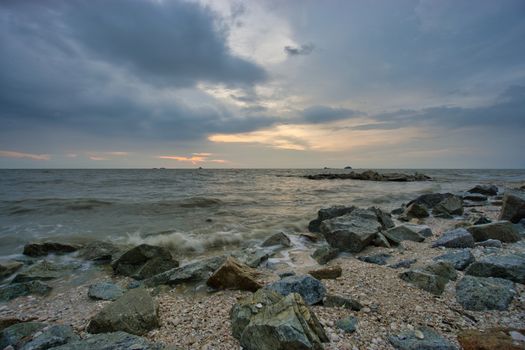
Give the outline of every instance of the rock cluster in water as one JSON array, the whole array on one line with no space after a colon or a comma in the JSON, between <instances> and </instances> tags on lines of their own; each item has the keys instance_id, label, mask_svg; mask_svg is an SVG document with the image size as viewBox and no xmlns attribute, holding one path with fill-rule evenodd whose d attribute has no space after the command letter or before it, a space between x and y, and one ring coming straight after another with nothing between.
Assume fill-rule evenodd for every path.
<instances>
[{"instance_id":1,"label":"rock cluster in water","mask_svg":"<svg viewBox=\"0 0 525 350\"><path fill-rule=\"evenodd\" d=\"M341 179L343 180L348 179L355 180L378 181L403 182L426 181L432 180L430 176L418 173L413 174L395 173L384 173L382 174L372 170L368 170L363 172L337 173L330 174L324 173L312 175L305 175L304 177L308 179L315 180L328 180Z\"/></svg>"}]
</instances>

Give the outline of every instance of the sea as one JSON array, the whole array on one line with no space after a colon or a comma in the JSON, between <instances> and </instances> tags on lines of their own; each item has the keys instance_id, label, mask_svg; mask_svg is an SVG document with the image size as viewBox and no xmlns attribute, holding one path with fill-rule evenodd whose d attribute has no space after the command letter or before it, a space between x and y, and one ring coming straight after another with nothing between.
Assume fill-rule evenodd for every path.
<instances>
[{"instance_id":1,"label":"sea","mask_svg":"<svg viewBox=\"0 0 525 350\"><path fill-rule=\"evenodd\" d=\"M350 180L310 180L301 176L325 172L336 173L351 171L340 169L144 169L89 170L81 169L11 170L0 170L0 259L19 255L27 242L42 240L81 243L93 240L101 240L130 245L145 243L169 247L177 256L192 257L236 249L247 244L256 243L279 231L293 236L307 231L308 222L313 219L320 208L336 205L377 206L388 211L398 207L421 194L435 192L463 192L478 184L496 184L502 191L525 184L525 170L449 169L374 169L381 172L423 173L432 177L432 181L403 183Z\"/></svg>"}]
</instances>

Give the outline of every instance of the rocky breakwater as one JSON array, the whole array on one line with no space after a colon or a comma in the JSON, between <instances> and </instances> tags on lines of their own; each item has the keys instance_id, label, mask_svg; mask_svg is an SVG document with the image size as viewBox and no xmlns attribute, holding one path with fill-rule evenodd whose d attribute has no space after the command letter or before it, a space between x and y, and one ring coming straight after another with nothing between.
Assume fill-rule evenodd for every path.
<instances>
[{"instance_id":1,"label":"rocky breakwater","mask_svg":"<svg viewBox=\"0 0 525 350\"><path fill-rule=\"evenodd\" d=\"M398 182L430 181L431 177L416 172L415 174L393 173L380 173L370 170L362 172L338 173L325 173L310 175L306 175L303 177L312 180L349 180L381 181Z\"/></svg>"}]
</instances>

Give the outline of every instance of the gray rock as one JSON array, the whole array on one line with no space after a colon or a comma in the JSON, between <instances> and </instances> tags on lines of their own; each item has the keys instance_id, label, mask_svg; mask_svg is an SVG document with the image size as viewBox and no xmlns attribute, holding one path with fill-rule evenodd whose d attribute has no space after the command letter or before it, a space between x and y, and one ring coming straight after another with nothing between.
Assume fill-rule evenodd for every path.
<instances>
[{"instance_id":1,"label":"gray rock","mask_svg":"<svg viewBox=\"0 0 525 350\"><path fill-rule=\"evenodd\" d=\"M152 277L158 274L174 268L178 267L179 263L172 256L169 250L163 247L154 246L146 244L142 244L127 251L111 264L115 273L135 278L140 280Z\"/></svg>"},{"instance_id":2,"label":"gray rock","mask_svg":"<svg viewBox=\"0 0 525 350\"><path fill-rule=\"evenodd\" d=\"M427 194L424 194L409 202L408 205L409 206L414 203L422 205L429 209L434 207L444 200L455 196L451 193L431 193Z\"/></svg>"},{"instance_id":3,"label":"gray rock","mask_svg":"<svg viewBox=\"0 0 525 350\"><path fill-rule=\"evenodd\" d=\"M473 253L468 249L463 249L455 251L449 252L439 256L435 257L434 260L439 261L445 261L449 263L457 270L461 271L468 267L472 263L473 263L475 259Z\"/></svg>"},{"instance_id":4,"label":"gray rock","mask_svg":"<svg viewBox=\"0 0 525 350\"><path fill-rule=\"evenodd\" d=\"M513 223L517 223L521 220L525 218L525 194L516 192L511 192L505 193L499 218L499 220L507 220Z\"/></svg>"},{"instance_id":5,"label":"gray rock","mask_svg":"<svg viewBox=\"0 0 525 350\"><path fill-rule=\"evenodd\" d=\"M27 269L20 272L15 276L12 282L15 283L25 282L37 280L51 280L56 279L62 277L66 275L70 275L72 271L77 269L81 267L81 263L71 263L65 264L55 263L45 260L44 260L31 265Z\"/></svg>"},{"instance_id":6,"label":"gray rock","mask_svg":"<svg viewBox=\"0 0 525 350\"><path fill-rule=\"evenodd\" d=\"M312 255L312 259L313 258L321 265L323 265L336 258L339 254L340 250L336 248L333 248L329 246L323 246L321 247L316 249Z\"/></svg>"},{"instance_id":7,"label":"gray rock","mask_svg":"<svg viewBox=\"0 0 525 350\"><path fill-rule=\"evenodd\" d=\"M454 269L450 264L443 262L437 262L439 263L432 264L422 269L418 269L410 270L400 273L399 277L403 280L419 288L429 292L435 295L441 295L443 292L446 285L450 279L456 279L457 275Z\"/></svg>"},{"instance_id":8,"label":"gray rock","mask_svg":"<svg viewBox=\"0 0 525 350\"><path fill-rule=\"evenodd\" d=\"M53 350L129 350L162 350L164 347L158 344L155 344L150 342L144 338L123 332L114 332L110 333L99 334L80 340L71 342L61 346L53 348Z\"/></svg>"},{"instance_id":9,"label":"gray rock","mask_svg":"<svg viewBox=\"0 0 525 350\"><path fill-rule=\"evenodd\" d=\"M25 339L35 333L43 329L47 325L39 322L24 322L22 323L18 323L6 328L0 332L0 349L3 349L9 346L11 346L17 349L23 346Z\"/></svg>"},{"instance_id":10,"label":"gray rock","mask_svg":"<svg viewBox=\"0 0 525 350\"><path fill-rule=\"evenodd\" d=\"M469 222L473 225L480 225L487 224L492 222L492 220L481 214L482 215L476 215L472 216L469 218Z\"/></svg>"},{"instance_id":11,"label":"gray rock","mask_svg":"<svg viewBox=\"0 0 525 350\"><path fill-rule=\"evenodd\" d=\"M344 251L359 252L371 243L375 238L382 226L378 220L375 211L368 209L355 209L349 214L332 219L323 221L321 225L321 232L325 237L328 243L333 247Z\"/></svg>"},{"instance_id":12,"label":"gray rock","mask_svg":"<svg viewBox=\"0 0 525 350\"><path fill-rule=\"evenodd\" d=\"M271 236L264 241L264 242L260 245L264 247L280 245L284 247L291 247L292 245L290 238L285 234L282 231Z\"/></svg>"},{"instance_id":13,"label":"gray rock","mask_svg":"<svg viewBox=\"0 0 525 350\"><path fill-rule=\"evenodd\" d=\"M241 262L252 268L256 268L268 260L272 256L275 254L275 250L267 248L262 249L254 248L249 248L241 252L232 254L232 255Z\"/></svg>"},{"instance_id":14,"label":"gray rock","mask_svg":"<svg viewBox=\"0 0 525 350\"><path fill-rule=\"evenodd\" d=\"M52 289L50 286L40 281L36 280L37 281L32 281L17 283L10 284L0 287L0 301L8 301L14 299L18 297L30 295L37 295L44 296L49 295Z\"/></svg>"},{"instance_id":15,"label":"gray rock","mask_svg":"<svg viewBox=\"0 0 525 350\"><path fill-rule=\"evenodd\" d=\"M432 214L437 217L450 218L456 215L462 215L464 210L463 207L463 201L460 197L456 196L453 196L446 198L435 206L432 210Z\"/></svg>"},{"instance_id":16,"label":"gray rock","mask_svg":"<svg viewBox=\"0 0 525 350\"><path fill-rule=\"evenodd\" d=\"M475 247L485 247L502 248L502 246L503 246L501 241L493 239L489 239L484 241L478 242L475 243Z\"/></svg>"},{"instance_id":17,"label":"gray rock","mask_svg":"<svg viewBox=\"0 0 525 350\"><path fill-rule=\"evenodd\" d=\"M349 297L341 296L339 295L327 294L323 301L323 307L341 307L346 309L350 309L355 311L359 311L363 308L362 304L358 301Z\"/></svg>"},{"instance_id":18,"label":"gray rock","mask_svg":"<svg viewBox=\"0 0 525 350\"><path fill-rule=\"evenodd\" d=\"M399 261L396 263L387 266L394 269L404 268L408 268L416 262L418 261L415 259L405 259L400 261Z\"/></svg>"},{"instance_id":19,"label":"gray rock","mask_svg":"<svg viewBox=\"0 0 525 350\"><path fill-rule=\"evenodd\" d=\"M391 212L392 215L400 215L404 212L406 208L405 208L403 204L401 207L393 209Z\"/></svg>"},{"instance_id":20,"label":"gray rock","mask_svg":"<svg viewBox=\"0 0 525 350\"><path fill-rule=\"evenodd\" d=\"M415 331L406 331L396 336L390 336L389 339L390 343L397 349L402 350L457 350L458 348L445 338L431 328L426 327L422 327ZM417 331L421 332L422 337L418 337Z\"/></svg>"},{"instance_id":21,"label":"gray rock","mask_svg":"<svg viewBox=\"0 0 525 350\"><path fill-rule=\"evenodd\" d=\"M364 262L380 265L386 265L387 261L391 256L390 254L384 253L380 253L378 254L366 256L362 256L358 257L358 259Z\"/></svg>"},{"instance_id":22,"label":"gray rock","mask_svg":"<svg viewBox=\"0 0 525 350\"><path fill-rule=\"evenodd\" d=\"M408 223L402 225L410 229L411 229L419 234L424 237L431 237L433 234L431 228L427 225L420 225Z\"/></svg>"},{"instance_id":23,"label":"gray rock","mask_svg":"<svg viewBox=\"0 0 525 350\"><path fill-rule=\"evenodd\" d=\"M508 280L499 278L486 278L480 277L466 276L459 281L456 287L456 300L467 310L477 311L492 310L507 310L515 295L514 283Z\"/></svg>"},{"instance_id":24,"label":"gray rock","mask_svg":"<svg viewBox=\"0 0 525 350\"><path fill-rule=\"evenodd\" d=\"M320 209L318 212L318 217L309 223L308 228L310 232L319 233L320 231L320 226L322 221L330 219L348 214L352 212L357 207L353 206L348 207L344 206L332 206L334 207Z\"/></svg>"},{"instance_id":25,"label":"gray rock","mask_svg":"<svg viewBox=\"0 0 525 350\"><path fill-rule=\"evenodd\" d=\"M507 279L515 282L525 284L525 256L517 254L502 254L500 255L491 255L483 257L469 266L466 271L466 274L481 277L495 277Z\"/></svg>"},{"instance_id":26,"label":"gray rock","mask_svg":"<svg viewBox=\"0 0 525 350\"><path fill-rule=\"evenodd\" d=\"M373 242L373 245L379 247L391 248L392 246L392 245L389 241L382 233L378 232L376 235L376 237Z\"/></svg>"},{"instance_id":27,"label":"gray rock","mask_svg":"<svg viewBox=\"0 0 525 350\"><path fill-rule=\"evenodd\" d=\"M499 221L495 222L486 224L470 226L467 229L472 235L476 241L484 241L490 239L496 239L502 242L518 242L521 238L519 233L511 222L507 221Z\"/></svg>"},{"instance_id":28,"label":"gray rock","mask_svg":"<svg viewBox=\"0 0 525 350\"><path fill-rule=\"evenodd\" d=\"M421 231L417 225L412 226L408 225L400 225L383 232L383 235L392 242L399 243L404 240L408 240L418 242L422 242L425 238L417 231Z\"/></svg>"},{"instance_id":29,"label":"gray rock","mask_svg":"<svg viewBox=\"0 0 525 350\"><path fill-rule=\"evenodd\" d=\"M25 245L24 247L23 254L29 256L34 257L38 257L45 256L49 254L64 254L74 252L81 248L77 245L67 244L56 242L40 242L36 243L34 242Z\"/></svg>"},{"instance_id":30,"label":"gray rock","mask_svg":"<svg viewBox=\"0 0 525 350\"><path fill-rule=\"evenodd\" d=\"M116 284L107 282L100 282L102 283L97 283L89 286L88 292L88 296L92 299L101 300L116 300L124 294L124 290Z\"/></svg>"},{"instance_id":31,"label":"gray rock","mask_svg":"<svg viewBox=\"0 0 525 350\"><path fill-rule=\"evenodd\" d=\"M266 288L274 291L284 296L286 296L292 293L296 293L300 295L308 305L312 305L322 301L326 293L326 289L320 281L309 275L302 275L300 276L290 276L269 284Z\"/></svg>"},{"instance_id":32,"label":"gray rock","mask_svg":"<svg viewBox=\"0 0 525 350\"><path fill-rule=\"evenodd\" d=\"M409 221L414 218L425 218L430 216L427 207L422 204L414 203L412 203L406 208L400 216L399 218L400 220Z\"/></svg>"},{"instance_id":33,"label":"gray rock","mask_svg":"<svg viewBox=\"0 0 525 350\"><path fill-rule=\"evenodd\" d=\"M231 289L246 290L254 292L261 288L262 286L257 280L259 273L246 265L242 264L232 257L228 257L224 263L211 275L207 281L207 285L216 289Z\"/></svg>"},{"instance_id":34,"label":"gray rock","mask_svg":"<svg viewBox=\"0 0 525 350\"><path fill-rule=\"evenodd\" d=\"M467 230L462 228L458 228L450 231L445 232L439 239L432 244L432 247L436 247L457 248L470 248L474 247L474 239L472 235Z\"/></svg>"},{"instance_id":35,"label":"gray rock","mask_svg":"<svg viewBox=\"0 0 525 350\"><path fill-rule=\"evenodd\" d=\"M441 278L448 280L446 281L452 280L456 280L457 278L457 273L452 264L448 262L444 261L438 261L433 263L432 263L424 267L424 270L434 274Z\"/></svg>"},{"instance_id":36,"label":"gray rock","mask_svg":"<svg viewBox=\"0 0 525 350\"><path fill-rule=\"evenodd\" d=\"M487 200L487 196L483 195L484 194L472 193L466 193L462 195L463 200L475 202L484 202Z\"/></svg>"},{"instance_id":37,"label":"gray rock","mask_svg":"<svg viewBox=\"0 0 525 350\"><path fill-rule=\"evenodd\" d=\"M292 276L294 276L297 274L293 271L286 271L278 274L281 279Z\"/></svg>"},{"instance_id":38,"label":"gray rock","mask_svg":"<svg viewBox=\"0 0 525 350\"><path fill-rule=\"evenodd\" d=\"M52 348L74 341L79 340L79 336L75 334L73 328L68 325L52 325L54 326L47 327L41 330L40 334L25 344L20 350L44 350Z\"/></svg>"},{"instance_id":39,"label":"gray rock","mask_svg":"<svg viewBox=\"0 0 525 350\"><path fill-rule=\"evenodd\" d=\"M379 208L375 207L371 207L367 209L374 212L375 212L378 221L381 225L384 230L394 227L395 225L393 221L390 213L385 212Z\"/></svg>"},{"instance_id":40,"label":"gray rock","mask_svg":"<svg viewBox=\"0 0 525 350\"><path fill-rule=\"evenodd\" d=\"M137 335L141 335L159 326L159 320L157 312L157 306L155 302L148 292L143 288L136 288L128 291L121 297L115 301L107 305L96 315L92 318L87 327L87 331L91 333L104 333L122 331Z\"/></svg>"},{"instance_id":41,"label":"gray rock","mask_svg":"<svg viewBox=\"0 0 525 350\"><path fill-rule=\"evenodd\" d=\"M352 333L356 331L358 320L356 317L352 316L348 316L348 317L339 320L335 322L336 327L342 330L346 333Z\"/></svg>"},{"instance_id":42,"label":"gray rock","mask_svg":"<svg viewBox=\"0 0 525 350\"><path fill-rule=\"evenodd\" d=\"M240 343L244 350L265 350L312 349L319 350L323 349L322 343L329 341L325 333L323 328L312 311L305 305L300 295L293 293L275 303L264 306L261 310L251 317L250 322L241 330Z\"/></svg>"},{"instance_id":43,"label":"gray rock","mask_svg":"<svg viewBox=\"0 0 525 350\"><path fill-rule=\"evenodd\" d=\"M468 192L473 193L478 193L483 195L494 196L498 194L498 187L494 185L476 185L475 187L469 190L468 191Z\"/></svg>"},{"instance_id":44,"label":"gray rock","mask_svg":"<svg viewBox=\"0 0 525 350\"><path fill-rule=\"evenodd\" d=\"M4 262L0 262L0 279L9 276L18 270L23 266L23 263L16 261L2 261Z\"/></svg>"},{"instance_id":45,"label":"gray rock","mask_svg":"<svg viewBox=\"0 0 525 350\"><path fill-rule=\"evenodd\" d=\"M78 252L78 257L83 259L92 261L100 263L109 263L119 255L121 254L121 248L113 244L108 242L98 241L93 241L82 247Z\"/></svg>"}]
</instances>

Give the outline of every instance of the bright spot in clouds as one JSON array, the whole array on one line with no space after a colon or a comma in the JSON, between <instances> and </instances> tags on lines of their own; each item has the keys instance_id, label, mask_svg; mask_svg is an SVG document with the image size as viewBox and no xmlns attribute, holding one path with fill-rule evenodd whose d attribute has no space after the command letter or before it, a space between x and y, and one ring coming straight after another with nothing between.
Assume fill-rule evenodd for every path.
<instances>
[{"instance_id":1,"label":"bright spot in clouds","mask_svg":"<svg viewBox=\"0 0 525 350\"><path fill-rule=\"evenodd\" d=\"M217 159L209 159L209 157L213 155L210 153L193 153L192 156L187 156L167 155L163 155L155 157L161 159L174 160L179 162L183 162L190 163L194 165L201 163L211 163L224 164L229 162L227 160Z\"/></svg>"}]
</instances>

